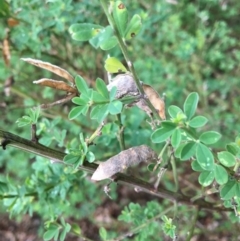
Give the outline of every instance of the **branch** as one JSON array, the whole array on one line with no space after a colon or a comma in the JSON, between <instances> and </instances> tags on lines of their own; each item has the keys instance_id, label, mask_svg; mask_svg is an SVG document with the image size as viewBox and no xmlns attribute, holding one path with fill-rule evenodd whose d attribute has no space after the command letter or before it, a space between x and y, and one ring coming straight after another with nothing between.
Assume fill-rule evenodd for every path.
<instances>
[{"instance_id":1,"label":"branch","mask_svg":"<svg viewBox=\"0 0 240 241\"><path fill-rule=\"evenodd\" d=\"M127 63L130 71L133 75L133 77L140 92L144 97L145 93L139 79L138 78L135 69L128 52L126 45L123 40L120 34L113 18L109 10L109 7L106 0L100 0L102 7L110 25L113 28L115 35L117 38L120 48ZM145 100L147 103L152 112L156 117L159 121L160 119L160 118L156 110L147 97Z\"/></svg>"},{"instance_id":2,"label":"branch","mask_svg":"<svg viewBox=\"0 0 240 241\"><path fill-rule=\"evenodd\" d=\"M144 192L162 198L167 199L174 202L184 203L188 205L198 206L200 210L201 209L207 209L217 211L232 211L232 209L221 206L215 205L202 199L195 201L191 201L191 197L186 196L180 192L173 192L160 187L156 189L149 183L137 178L120 173L118 173L113 181L135 188L135 190ZM63 162L63 159L66 154L62 152L55 150L38 143L35 143L29 140L20 137L16 135L9 132L4 131L0 129L0 142L3 149L5 150L7 145L15 147L24 151L38 155L60 163L67 165L68 164ZM89 173L93 173L96 169L98 165L93 163L85 162L82 166L79 166L79 169L85 171Z\"/></svg>"}]
</instances>

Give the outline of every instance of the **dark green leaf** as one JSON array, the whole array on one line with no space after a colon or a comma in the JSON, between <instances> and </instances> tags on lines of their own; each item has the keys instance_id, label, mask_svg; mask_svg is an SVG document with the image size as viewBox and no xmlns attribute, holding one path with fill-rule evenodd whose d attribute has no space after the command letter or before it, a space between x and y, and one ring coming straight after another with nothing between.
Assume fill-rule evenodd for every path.
<instances>
[{"instance_id":1,"label":"dark green leaf","mask_svg":"<svg viewBox=\"0 0 240 241\"><path fill-rule=\"evenodd\" d=\"M208 119L203 116L197 116L195 117L189 121L189 126L193 127L194 128L199 128L203 126L207 123Z\"/></svg>"},{"instance_id":2,"label":"dark green leaf","mask_svg":"<svg viewBox=\"0 0 240 241\"><path fill-rule=\"evenodd\" d=\"M191 166L194 171L201 172L205 171L199 164L195 159L191 164Z\"/></svg>"},{"instance_id":3,"label":"dark green leaf","mask_svg":"<svg viewBox=\"0 0 240 241\"><path fill-rule=\"evenodd\" d=\"M113 48L118 44L118 40L117 40L116 36L114 36L110 37L109 39L107 39L100 44L100 48L105 51L109 50Z\"/></svg>"},{"instance_id":4,"label":"dark green leaf","mask_svg":"<svg viewBox=\"0 0 240 241\"><path fill-rule=\"evenodd\" d=\"M104 97L107 99L109 98L109 93L105 83L102 79L98 78L97 77L96 84L96 88L99 93Z\"/></svg>"},{"instance_id":5,"label":"dark green leaf","mask_svg":"<svg viewBox=\"0 0 240 241\"><path fill-rule=\"evenodd\" d=\"M122 102L121 102L117 100L110 102L108 106L108 111L109 109L110 114L115 115L121 113L122 108L123 106Z\"/></svg>"},{"instance_id":6,"label":"dark green leaf","mask_svg":"<svg viewBox=\"0 0 240 241\"><path fill-rule=\"evenodd\" d=\"M78 162L81 158L82 157L71 154L67 154L64 158L64 160L63 161L69 164L74 164Z\"/></svg>"},{"instance_id":7,"label":"dark green leaf","mask_svg":"<svg viewBox=\"0 0 240 241\"><path fill-rule=\"evenodd\" d=\"M198 145L194 142L190 142L186 144L185 144L183 148L182 149L180 159L184 161L187 160L188 160L195 155L196 151L196 146Z\"/></svg>"},{"instance_id":8,"label":"dark green leaf","mask_svg":"<svg viewBox=\"0 0 240 241\"><path fill-rule=\"evenodd\" d=\"M85 109L89 107L87 106L78 106L73 108L72 108L68 116L69 119L71 120L76 118L82 113L87 110Z\"/></svg>"},{"instance_id":9,"label":"dark green leaf","mask_svg":"<svg viewBox=\"0 0 240 241\"><path fill-rule=\"evenodd\" d=\"M183 114L183 112L179 107L172 105L168 108L168 112L169 114L172 118L176 118L178 114Z\"/></svg>"},{"instance_id":10,"label":"dark green leaf","mask_svg":"<svg viewBox=\"0 0 240 241\"><path fill-rule=\"evenodd\" d=\"M175 157L180 159L181 158L181 154L182 150L186 144L187 143L181 143L177 148L174 153Z\"/></svg>"},{"instance_id":11,"label":"dark green leaf","mask_svg":"<svg viewBox=\"0 0 240 241\"><path fill-rule=\"evenodd\" d=\"M8 187L7 183L0 181L0 193L3 194L7 192L8 192Z\"/></svg>"},{"instance_id":12,"label":"dark green leaf","mask_svg":"<svg viewBox=\"0 0 240 241\"><path fill-rule=\"evenodd\" d=\"M213 181L214 179L214 175L213 171L207 172L209 171L204 171L203 173L202 171L198 179L198 180L201 185L205 187L210 185Z\"/></svg>"},{"instance_id":13,"label":"dark green leaf","mask_svg":"<svg viewBox=\"0 0 240 241\"><path fill-rule=\"evenodd\" d=\"M85 99L83 99L79 97L74 97L72 100L72 102L78 105L87 105L88 103L89 102Z\"/></svg>"},{"instance_id":14,"label":"dark green leaf","mask_svg":"<svg viewBox=\"0 0 240 241\"><path fill-rule=\"evenodd\" d=\"M220 152L216 155L218 155L218 160L219 158L220 163L227 167L231 167L235 165L236 164L236 160L234 156L229 152L225 151L221 151L223 152Z\"/></svg>"},{"instance_id":15,"label":"dark green leaf","mask_svg":"<svg viewBox=\"0 0 240 241\"><path fill-rule=\"evenodd\" d=\"M79 75L77 75L75 79L75 81L78 91L82 94L84 94L88 95L88 89L89 89L87 84L85 80Z\"/></svg>"},{"instance_id":16,"label":"dark green leaf","mask_svg":"<svg viewBox=\"0 0 240 241\"><path fill-rule=\"evenodd\" d=\"M156 130L157 131L154 131L151 137L153 143L159 143L163 142L169 138L172 134L173 132L176 128L176 126L170 125L166 125L166 126Z\"/></svg>"},{"instance_id":17,"label":"dark green leaf","mask_svg":"<svg viewBox=\"0 0 240 241\"><path fill-rule=\"evenodd\" d=\"M214 158L212 153L207 146L204 145L200 143L197 145L196 154L196 158L201 167L205 170L206 170L210 171L214 169Z\"/></svg>"},{"instance_id":18,"label":"dark green leaf","mask_svg":"<svg viewBox=\"0 0 240 241\"><path fill-rule=\"evenodd\" d=\"M226 147L227 151L234 155L235 157L239 152L240 154L240 149L237 144L232 142L232 143L227 144Z\"/></svg>"},{"instance_id":19,"label":"dark green leaf","mask_svg":"<svg viewBox=\"0 0 240 241\"><path fill-rule=\"evenodd\" d=\"M192 92L194 93L189 94L187 98L184 103L184 112L186 115L188 120L190 120L192 118L195 113L197 106L199 98L198 94L196 92Z\"/></svg>"},{"instance_id":20,"label":"dark green leaf","mask_svg":"<svg viewBox=\"0 0 240 241\"><path fill-rule=\"evenodd\" d=\"M95 161L95 156L93 152L87 152L86 159L89 160L87 161L91 163Z\"/></svg>"},{"instance_id":21,"label":"dark green leaf","mask_svg":"<svg viewBox=\"0 0 240 241\"><path fill-rule=\"evenodd\" d=\"M114 3L113 10L113 17L117 26L117 28L122 38L123 37L125 32L127 27L128 17L128 12L123 2L119 1L117 1Z\"/></svg>"},{"instance_id":22,"label":"dark green leaf","mask_svg":"<svg viewBox=\"0 0 240 241\"><path fill-rule=\"evenodd\" d=\"M179 145L181 141L181 133L180 129L176 128L178 129L175 129L172 135L171 139L171 143L174 148L177 148Z\"/></svg>"},{"instance_id":23,"label":"dark green leaf","mask_svg":"<svg viewBox=\"0 0 240 241\"><path fill-rule=\"evenodd\" d=\"M103 28L102 26L94 24L88 23L82 23L80 24L73 24L69 29L70 34L71 34L73 39L79 41L87 41L94 37L95 36L100 33Z\"/></svg>"},{"instance_id":24,"label":"dark green leaf","mask_svg":"<svg viewBox=\"0 0 240 241\"><path fill-rule=\"evenodd\" d=\"M223 184L227 183L228 179L228 174L226 170L226 169L219 165L215 164L214 174L216 181L219 185L223 185Z\"/></svg>"},{"instance_id":25,"label":"dark green leaf","mask_svg":"<svg viewBox=\"0 0 240 241\"><path fill-rule=\"evenodd\" d=\"M104 104L102 103L107 103L110 101L108 99L103 96L98 92L97 91L93 91L93 99L92 97L93 102L97 104L97 103Z\"/></svg>"},{"instance_id":26,"label":"dark green leaf","mask_svg":"<svg viewBox=\"0 0 240 241\"><path fill-rule=\"evenodd\" d=\"M228 200L235 196L236 195L237 183L235 180L229 180L223 187L220 191L220 195L222 199L227 200Z\"/></svg>"},{"instance_id":27,"label":"dark green leaf","mask_svg":"<svg viewBox=\"0 0 240 241\"><path fill-rule=\"evenodd\" d=\"M114 86L115 87L111 88L110 93L110 101L113 101L115 98L117 90L118 89Z\"/></svg>"},{"instance_id":28,"label":"dark green leaf","mask_svg":"<svg viewBox=\"0 0 240 241\"><path fill-rule=\"evenodd\" d=\"M108 104L104 104L102 105L98 105L92 109L91 113L90 114L91 119L95 119L99 122L102 122L105 117L107 116L108 112Z\"/></svg>"},{"instance_id":29,"label":"dark green leaf","mask_svg":"<svg viewBox=\"0 0 240 241\"><path fill-rule=\"evenodd\" d=\"M202 133L199 139L199 140L205 144L207 144L207 145L216 143L221 137L221 136L222 135L217 132L213 131L210 131Z\"/></svg>"}]
</instances>

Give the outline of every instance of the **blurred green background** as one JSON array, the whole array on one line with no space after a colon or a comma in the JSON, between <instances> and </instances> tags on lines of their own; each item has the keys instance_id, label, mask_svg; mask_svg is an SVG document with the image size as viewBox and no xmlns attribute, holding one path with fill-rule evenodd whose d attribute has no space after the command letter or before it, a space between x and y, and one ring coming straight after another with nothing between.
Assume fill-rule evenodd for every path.
<instances>
[{"instance_id":1,"label":"blurred green background","mask_svg":"<svg viewBox=\"0 0 240 241\"><path fill-rule=\"evenodd\" d=\"M185 0L162 0L154 1L134 0L125 2L130 14L138 13L143 18L143 26L139 35L132 41L128 43L128 48L139 78L146 83L152 85L166 101L166 107L173 104L181 107L187 95L192 91L199 92L200 102L197 112L210 120L206 128L220 132L223 136L217 148L221 149L228 142L233 141L240 131L240 64L240 30L239 23L240 1L232 0L201 0L197 1ZM28 128L17 128L16 120L27 113L28 109L37 105L54 101L64 97L64 93L47 88L34 85L32 81L45 77L57 79L53 74L24 62L20 59L26 57L43 60L59 66L67 70L74 75L80 74L87 80L90 86L94 86L97 76L107 80L104 68L104 62L108 54L122 60L125 65L120 49L116 47L108 52L93 48L88 42L77 42L71 39L68 29L73 23L89 22L107 26L107 20L98 1L51 0L47 1L29 0L6 1L0 0L0 36L2 55L0 62L0 128L20 135L29 139L30 133ZM42 136L39 142L60 149L75 141L77 133L83 132L85 136L89 136L98 125L94 122L90 122L90 118L82 116L74 122L69 121L67 116L73 105L71 102L42 111L37 133ZM35 178L39 179L56 174L56 179L52 178L51 183L59 182L62 167L54 167L47 169L48 161L11 149L0 154L0 180L10 180L13 186L17 183L26 183ZM54 191L63 198L57 202L54 198L54 205L58 206L59 211L53 210L54 215L61 214L64 208L65 215L76 219L90 216L97 206L105 202L107 198L103 193L99 193L99 198L95 198L97 186L93 185L86 179L81 179L82 172L71 180L71 194L67 185ZM134 107L123 112L127 148L141 143L149 144L152 130L146 122L147 116L140 110ZM115 134L117 128L114 123L110 123L103 128L103 135L96 140L96 146L91 147L97 158L104 159L120 151ZM39 201L32 208L32 212L36 212L43 217L49 213L49 205L45 210ZM25 210L16 210L15 215L24 212L30 207ZM0 209L4 213L7 209L2 205ZM61 201L68 195L69 202ZM82 191L80 195L77 191L80 185ZM122 204L126 204L127 200L122 200ZM81 209L77 205L82 202ZM72 178L63 176L68 180ZM37 187L35 182L32 187Z\"/></svg>"}]
</instances>

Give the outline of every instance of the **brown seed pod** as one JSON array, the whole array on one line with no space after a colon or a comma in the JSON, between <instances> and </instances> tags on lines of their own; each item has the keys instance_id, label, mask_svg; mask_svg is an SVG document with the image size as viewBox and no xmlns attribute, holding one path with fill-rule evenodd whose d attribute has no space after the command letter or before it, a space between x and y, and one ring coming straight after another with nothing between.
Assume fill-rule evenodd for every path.
<instances>
[{"instance_id":1,"label":"brown seed pod","mask_svg":"<svg viewBox=\"0 0 240 241\"><path fill-rule=\"evenodd\" d=\"M91 177L92 180L94 180L98 181L112 177L115 174L123 171L129 167L140 163L141 162L147 162L153 160L157 160L158 158L156 153L149 147L145 145L140 145L142 146L133 147L129 149L123 151L107 160L107 161L100 163L98 167Z\"/></svg>"},{"instance_id":2,"label":"brown seed pod","mask_svg":"<svg viewBox=\"0 0 240 241\"><path fill-rule=\"evenodd\" d=\"M35 84L42 85L40 86L45 86L60 90L66 91L72 93L77 93L77 89L74 88L70 86L63 81L59 81L51 79L46 78L42 78L42 79L34 81L32 82Z\"/></svg>"},{"instance_id":3,"label":"brown seed pod","mask_svg":"<svg viewBox=\"0 0 240 241\"><path fill-rule=\"evenodd\" d=\"M61 77L73 83L74 83L74 79L72 75L67 71L59 67L60 66L53 65L47 62L42 62L44 61L28 58L22 58L22 60L27 62L38 67L45 69L52 72Z\"/></svg>"},{"instance_id":4,"label":"brown seed pod","mask_svg":"<svg viewBox=\"0 0 240 241\"><path fill-rule=\"evenodd\" d=\"M161 119L166 119L165 112L165 104L163 100L160 97L156 90L154 90L151 86L146 84L142 84L143 89L149 100L153 106L157 111Z\"/></svg>"}]
</instances>

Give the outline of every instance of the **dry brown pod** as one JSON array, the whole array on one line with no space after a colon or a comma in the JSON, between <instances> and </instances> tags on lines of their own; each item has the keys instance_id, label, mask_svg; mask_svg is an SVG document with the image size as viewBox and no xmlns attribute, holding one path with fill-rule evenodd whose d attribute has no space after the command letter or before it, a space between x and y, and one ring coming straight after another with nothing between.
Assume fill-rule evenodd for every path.
<instances>
[{"instance_id":1,"label":"dry brown pod","mask_svg":"<svg viewBox=\"0 0 240 241\"><path fill-rule=\"evenodd\" d=\"M52 72L61 77L73 83L74 83L74 79L72 75L67 71L63 69L58 66L54 65L50 63L39 60L34 59L30 58L20 58L24 61L36 66L47 70Z\"/></svg>"},{"instance_id":2,"label":"dry brown pod","mask_svg":"<svg viewBox=\"0 0 240 241\"><path fill-rule=\"evenodd\" d=\"M63 81L59 81L51 79L46 78L42 78L42 79L34 81L32 82L35 84L42 85L40 86L45 86L60 90L66 91L70 93L77 93L77 89L74 88L70 86Z\"/></svg>"},{"instance_id":3,"label":"dry brown pod","mask_svg":"<svg viewBox=\"0 0 240 241\"><path fill-rule=\"evenodd\" d=\"M156 90L151 87L151 86L146 84L142 84L143 89L149 100L153 106L157 111L161 119L166 119L165 112L165 104L164 102L159 95Z\"/></svg>"},{"instance_id":4,"label":"dry brown pod","mask_svg":"<svg viewBox=\"0 0 240 241\"><path fill-rule=\"evenodd\" d=\"M141 162L146 162L158 159L157 154L149 147L145 145L140 145L142 146L133 147L129 149L123 151L107 160L107 161L100 163L98 167L91 177L92 180L98 181L110 178L115 174L123 171L129 167L135 165L139 164Z\"/></svg>"}]
</instances>

